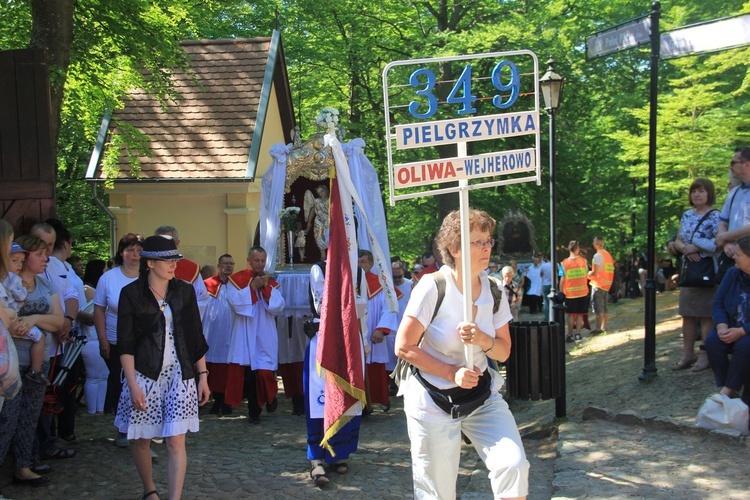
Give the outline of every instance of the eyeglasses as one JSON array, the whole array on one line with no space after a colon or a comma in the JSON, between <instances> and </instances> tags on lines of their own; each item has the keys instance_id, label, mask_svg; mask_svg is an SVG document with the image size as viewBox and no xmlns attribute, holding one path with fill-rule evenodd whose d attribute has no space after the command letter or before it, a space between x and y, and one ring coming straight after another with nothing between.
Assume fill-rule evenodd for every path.
<instances>
[{"instance_id":1,"label":"eyeglasses","mask_svg":"<svg viewBox=\"0 0 750 500\"><path fill-rule=\"evenodd\" d=\"M403 279L404 279L404 275L393 275L394 282L395 281L399 281Z\"/></svg>"},{"instance_id":2,"label":"eyeglasses","mask_svg":"<svg viewBox=\"0 0 750 500\"><path fill-rule=\"evenodd\" d=\"M747 160L738 160L740 161L735 160L731 160L730 162L730 166L732 166L743 163L747 163L749 161Z\"/></svg>"},{"instance_id":3,"label":"eyeglasses","mask_svg":"<svg viewBox=\"0 0 750 500\"><path fill-rule=\"evenodd\" d=\"M470 242L470 244L476 247L481 249L485 248L489 248L493 247L495 243L495 239L490 239L488 240L478 240Z\"/></svg>"}]
</instances>

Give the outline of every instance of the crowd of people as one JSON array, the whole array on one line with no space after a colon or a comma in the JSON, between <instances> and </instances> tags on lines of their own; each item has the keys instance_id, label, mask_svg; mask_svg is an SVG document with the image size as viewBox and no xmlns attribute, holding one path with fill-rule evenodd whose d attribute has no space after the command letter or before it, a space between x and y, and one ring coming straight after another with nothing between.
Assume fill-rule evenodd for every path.
<instances>
[{"instance_id":1,"label":"crowd of people","mask_svg":"<svg viewBox=\"0 0 750 500\"><path fill-rule=\"evenodd\" d=\"M503 382L491 366L508 358L511 348L509 324L518 320L522 306L532 314L549 314L549 294L553 285L564 295L568 342L580 341L584 327L593 335L607 333L607 304L623 295L624 281L642 282L646 262L635 262L632 275L626 278L598 235L590 242L590 265L577 239L568 244L569 255L554 269L542 253L534 253L529 264L493 258L495 222L486 212L470 210L470 249L461 249L459 213L453 212L444 219L432 251L425 252L411 266L394 256L391 269L398 310L389 309L382 281L373 271L373 253L360 249L355 285L361 329L363 375L367 381L366 402L324 447L324 380L318 372L315 359L327 261L311 265L309 284L310 315L277 318L287 305L280 284L265 270L267 252L256 245L249 249L244 270L235 270L235 257L224 253L215 264L200 266L179 254L179 233L174 226L160 226L147 238L132 232L121 237L112 262L76 258L72 234L56 219L34 225L27 235L15 235L10 224L0 219L0 335L11 335L23 381L19 394L0 402L0 461L12 456L14 467L13 484L35 487L51 485L49 460L75 458L75 424L81 391L88 415L112 415L114 444L130 448L145 498L159 498L152 474L151 439L167 441L169 497L180 497L187 467L186 433L199 431L198 407L213 399L210 414L230 415L247 400L247 422L260 425L263 412L274 413L278 404L278 374L296 415L306 417L311 480L321 488L330 482L330 473L347 474L347 460L357 449L361 419L376 410L390 411L392 396L403 396L411 447L415 498L448 498L454 496L462 436L471 443L487 466L495 498L522 498L528 493L528 464L513 416L497 390ZM745 224L745 209L750 203L745 185L750 182L750 148L737 150L729 168L741 184L731 189L721 212L713 208L717 194L710 179L696 179L689 188L688 205L668 250L679 260L679 273L668 257L657 262L665 290L679 285L679 312L683 319L683 352L671 369L701 371L712 368L721 394L738 398L750 372L750 224ZM471 322L462 315L464 259L475 307ZM412 366L397 384L388 377L402 361ZM65 353L78 343L82 355L71 365ZM465 367L465 348L473 353L474 367ZM696 270L708 262L712 272L705 276ZM292 331L303 331L307 335L293 341Z\"/></svg>"}]
</instances>

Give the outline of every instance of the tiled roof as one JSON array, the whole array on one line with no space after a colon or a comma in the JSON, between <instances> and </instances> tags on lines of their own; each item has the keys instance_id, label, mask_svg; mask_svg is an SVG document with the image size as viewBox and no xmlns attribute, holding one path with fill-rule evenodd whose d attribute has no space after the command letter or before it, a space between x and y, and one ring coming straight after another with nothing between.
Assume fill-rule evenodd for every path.
<instances>
[{"instance_id":1,"label":"tiled roof","mask_svg":"<svg viewBox=\"0 0 750 500\"><path fill-rule=\"evenodd\" d=\"M272 46L272 38L188 41L181 44L192 64L192 74L176 70L173 77L175 88L183 98L178 102L170 102L166 109L153 97L141 90L132 93L124 108L116 112L112 127L119 121L128 123L150 138L151 156L139 157L142 180L244 179L247 173L251 144L261 102L262 89ZM127 156L121 153L118 162L121 180L133 178ZM93 177L97 179L102 178L99 166Z\"/></svg>"}]
</instances>

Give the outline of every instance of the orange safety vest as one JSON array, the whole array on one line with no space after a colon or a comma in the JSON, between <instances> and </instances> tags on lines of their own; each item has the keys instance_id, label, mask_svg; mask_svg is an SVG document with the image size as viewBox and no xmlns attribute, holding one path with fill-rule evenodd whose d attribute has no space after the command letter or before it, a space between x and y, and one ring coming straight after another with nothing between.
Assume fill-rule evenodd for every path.
<instances>
[{"instance_id":1,"label":"orange safety vest","mask_svg":"<svg viewBox=\"0 0 750 500\"><path fill-rule=\"evenodd\" d=\"M597 288L609 291L612 285L614 277L614 261L610 253L603 249L596 253L601 254L604 260L604 268L603 272L598 270L597 273L597 277L591 279L591 284Z\"/></svg>"},{"instance_id":2,"label":"orange safety vest","mask_svg":"<svg viewBox=\"0 0 750 500\"><path fill-rule=\"evenodd\" d=\"M588 295L587 274L587 267L586 260L582 257L578 256L572 258L570 257L563 260L562 265L564 269L564 275L565 279L563 291L566 298L578 298Z\"/></svg>"}]
</instances>

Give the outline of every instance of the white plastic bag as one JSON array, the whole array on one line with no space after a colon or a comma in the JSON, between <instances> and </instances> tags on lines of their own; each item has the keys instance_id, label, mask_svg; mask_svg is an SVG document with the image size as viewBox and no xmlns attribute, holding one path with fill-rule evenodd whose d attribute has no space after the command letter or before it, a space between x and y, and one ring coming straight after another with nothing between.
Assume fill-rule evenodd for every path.
<instances>
[{"instance_id":1,"label":"white plastic bag","mask_svg":"<svg viewBox=\"0 0 750 500\"><path fill-rule=\"evenodd\" d=\"M19 369L17 354L14 342L4 326L0 322L0 397L11 399L17 395L22 385Z\"/></svg>"},{"instance_id":2,"label":"white plastic bag","mask_svg":"<svg viewBox=\"0 0 750 500\"><path fill-rule=\"evenodd\" d=\"M709 430L722 429L733 429L738 431L743 435L748 435L750 432L748 428L750 421L750 417L748 411L748 407L740 398L730 398L726 395L717 393L707 398L699 410L696 420L696 426Z\"/></svg>"}]
</instances>

